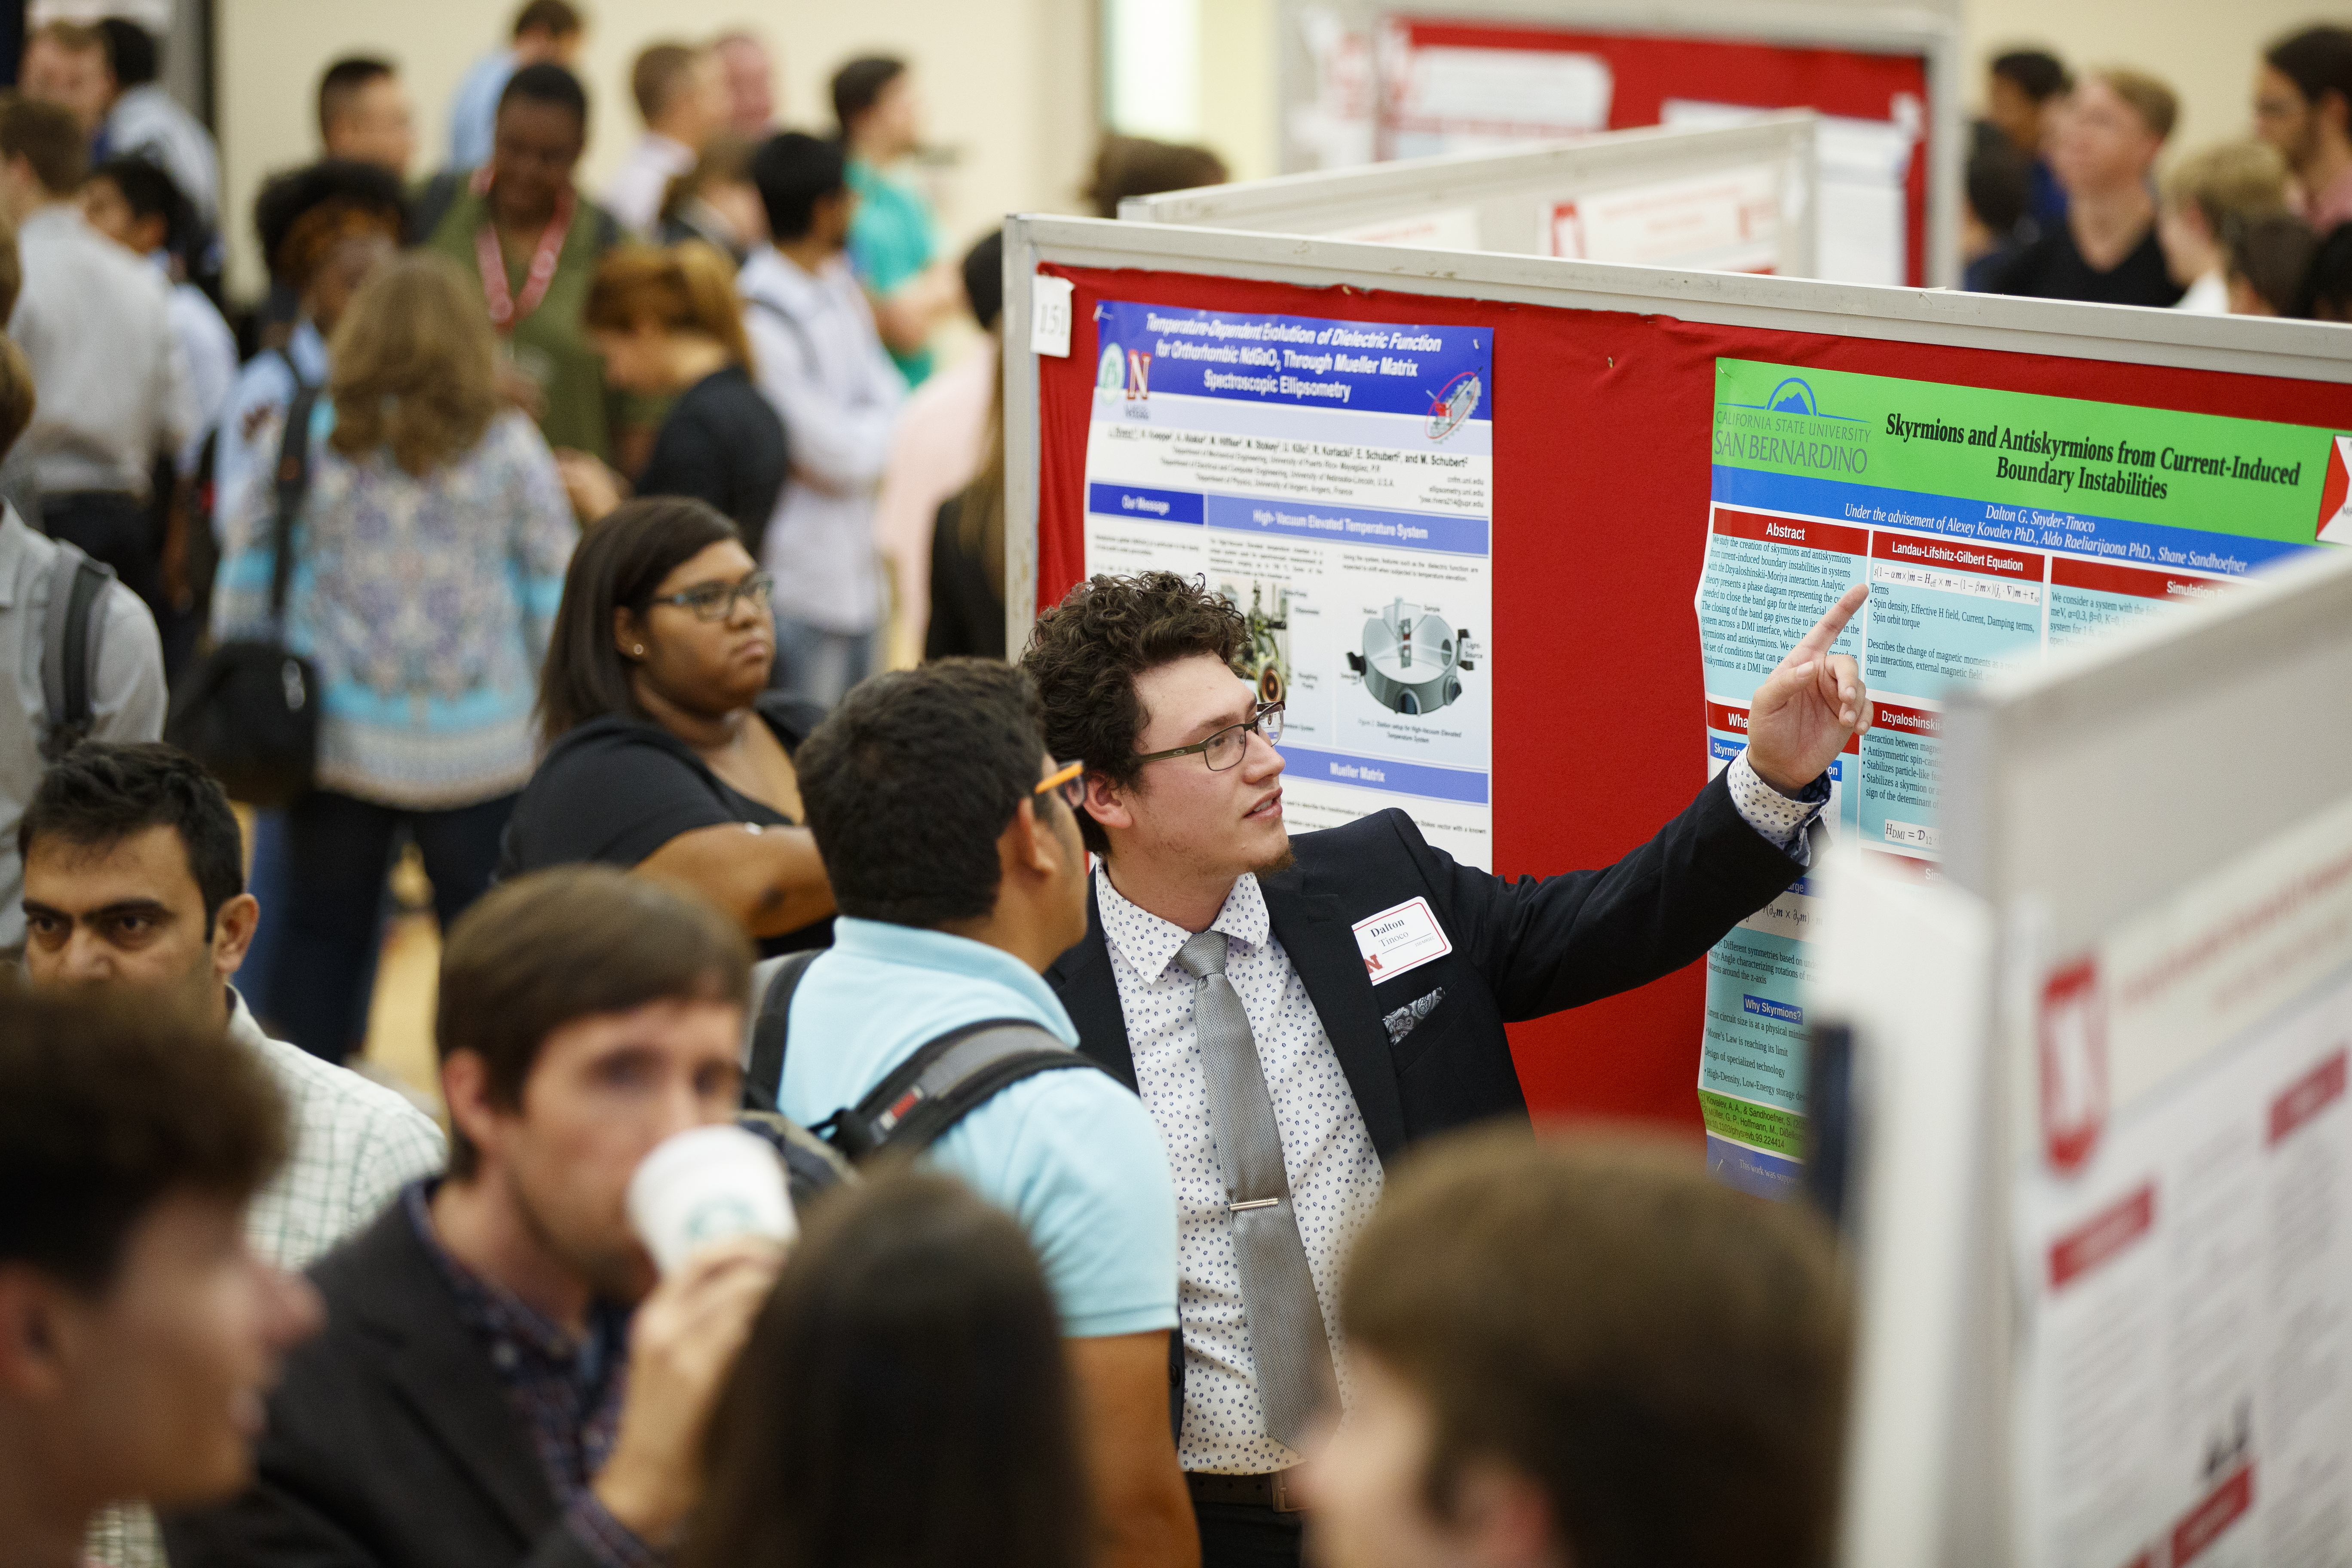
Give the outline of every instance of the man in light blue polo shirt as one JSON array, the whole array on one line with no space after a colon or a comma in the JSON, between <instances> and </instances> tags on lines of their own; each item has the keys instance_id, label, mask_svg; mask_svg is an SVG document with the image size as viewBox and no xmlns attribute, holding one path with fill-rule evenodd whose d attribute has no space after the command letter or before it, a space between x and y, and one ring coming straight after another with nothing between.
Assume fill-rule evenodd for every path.
<instances>
[{"instance_id":1,"label":"man in light blue polo shirt","mask_svg":"<svg viewBox=\"0 0 2352 1568\"><path fill-rule=\"evenodd\" d=\"M812 1126L859 1100L928 1041L981 1020L1027 1019L1075 1048L1079 1036L1040 973L1087 931L1087 854L1041 739L1041 710L1024 675L997 661L953 659L873 678L852 690L793 757L803 804L840 910L833 949L811 963L792 999L778 1109ZM1131 1090L1089 1066L1022 1079L973 1110L922 1156L1019 1218L1039 1254L1063 1320L1105 1562L1119 1568L1194 1568L1198 1540L1169 1419L1169 1334L1178 1321L1175 1193L1156 1125Z\"/></svg>"}]
</instances>

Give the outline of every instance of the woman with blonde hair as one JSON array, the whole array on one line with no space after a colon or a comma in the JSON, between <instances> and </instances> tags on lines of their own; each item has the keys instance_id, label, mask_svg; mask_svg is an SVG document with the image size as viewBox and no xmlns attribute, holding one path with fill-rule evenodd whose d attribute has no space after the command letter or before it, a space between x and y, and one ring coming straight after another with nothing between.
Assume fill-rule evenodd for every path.
<instances>
[{"instance_id":1,"label":"woman with blonde hair","mask_svg":"<svg viewBox=\"0 0 2352 1568\"><path fill-rule=\"evenodd\" d=\"M261 1012L306 1049L339 1061L353 1045L352 996L365 973L394 841L404 831L419 846L444 930L488 885L512 802L532 772L535 684L575 536L552 456L528 416L502 406L495 387L495 342L487 318L451 260L415 251L380 263L343 312L331 344L331 379L309 422L308 478L296 516L281 637L289 649L313 661L320 715L316 786L287 812L290 876L282 910L286 942ZM269 636L277 476L258 467L221 505L225 555L212 616L216 638Z\"/></svg>"},{"instance_id":2,"label":"woman with blonde hair","mask_svg":"<svg viewBox=\"0 0 2352 1568\"><path fill-rule=\"evenodd\" d=\"M736 524L755 560L784 481L787 461L785 433L779 415L753 382L751 358L731 265L709 245L689 242L660 249L634 246L618 248L600 261L583 315L591 336L604 360L607 384L635 393L676 397L635 486L636 494L703 500ZM564 476L583 517L600 517L620 500L620 485L567 453Z\"/></svg>"}]
</instances>

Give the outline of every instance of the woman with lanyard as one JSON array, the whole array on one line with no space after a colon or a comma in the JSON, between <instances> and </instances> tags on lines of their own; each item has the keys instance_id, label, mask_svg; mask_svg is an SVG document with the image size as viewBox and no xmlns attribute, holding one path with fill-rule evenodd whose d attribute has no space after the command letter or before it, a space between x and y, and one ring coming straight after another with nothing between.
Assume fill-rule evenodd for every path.
<instances>
[{"instance_id":1,"label":"woman with lanyard","mask_svg":"<svg viewBox=\"0 0 2352 1568\"><path fill-rule=\"evenodd\" d=\"M614 220L576 192L572 176L585 142L587 101L578 79L560 66L541 62L516 71L499 102L492 160L468 175L444 175L419 198L416 226L424 247L452 257L476 282L502 347L501 387L510 400L532 413L551 446L614 459L602 363L583 328L583 310L598 259L619 237Z\"/></svg>"}]
</instances>

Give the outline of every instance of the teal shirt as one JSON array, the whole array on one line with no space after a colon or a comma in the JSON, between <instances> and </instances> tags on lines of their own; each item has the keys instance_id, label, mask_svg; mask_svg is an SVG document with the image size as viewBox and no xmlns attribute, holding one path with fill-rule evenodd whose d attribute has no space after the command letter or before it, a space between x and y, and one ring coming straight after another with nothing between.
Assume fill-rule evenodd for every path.
<instances>
[{"instance_id":1,"label":"teal shirt","mask_svg":"<svg viewBox=\"0 0 2352 1568\"><path fill-rule=\"evenodd\" d=\"M980 1106L927 1152L924 1163L952 1173L1022 1223L1038 1254L1068 1337L1082 1338L1169 1330L1177 1326L1177 1217L1173 1185L1156 1126L1137 1096L1102 1071L1076 1069L1044 1073L1016 1083ZM923 1044L964 1025L1004 1016L1032 1020L1074 1048L1079 1038L1066 1012L1041 977L1001 949L941 932L841 916L835 923L835 946L810 964L792 999L785 1066L777 1098L783 1114L809 1126L856 1102Z\"/></svg>"},{"instance_id":2,"label":"teal shirt","mask_svg":"<svg viewBox=\"0 0 2352 1568\"><path fill-rule=\"evenodd\" d=\"M859 198L847 240L853 270L875 297L887 297L931 267L939 249L932 212L920 192L860 159L847 164L847 181ZM933 354L927 345L905 355L891 350L893 359L910 386L920 384L933 369Z\"/></svg>"}]
</instances>

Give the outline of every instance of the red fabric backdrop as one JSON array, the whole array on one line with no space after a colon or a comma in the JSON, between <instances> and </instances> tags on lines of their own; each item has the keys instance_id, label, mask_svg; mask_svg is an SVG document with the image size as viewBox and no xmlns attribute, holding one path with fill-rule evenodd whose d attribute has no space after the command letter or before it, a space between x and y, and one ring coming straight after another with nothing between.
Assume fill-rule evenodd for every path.
<instances>
[{"instance_id":1,"label":"red fabric backdrop","mask_svg":"<svg viewBox=\"0 0 2352 1568\"><path fill-rule=\"evenodd\" d=\"M1213 279L1167 272L1047 268L1076 283L1071 356L1042 359L1039 607L1052 604L1083 575L1084 465L1097 353L1091 308L1104 298L1216 310L1433 324L1485 324L1494 329L1494 615L1488 662L1495 686L1495 870L1511 876L1609 863L1644 839L1705 782L1704 706L1695 603L1707 518L1714 363L1718 355L2352 430L2352 386L1686 322L1666 318ZM1645 988L1512 1030L1520 1077L1538 1113L1632 1115L1698 1125L1695 1092L1704 974L1697 964Z\"/></svg>"},{"instance_id":2,"label":"red fabric backdrop","mask_svg":"<svg viewBox=\"0 0 2352 1568\"><path fill-rule=\"evenodd\" d=\"M1608 130L1656 126L1667 98L1767 109L1809 108L1823 114L1882 121L1892 119L1895 96L1906 93L1927 110L1927 63L1923 57L1749 42L1408 20L1402 25L1414 46L1570 52L1599 56L1608 61L1614 80ZM1925 285L1928 117L1910 163L1906 188L1907 283Z\"/></svg>"}]
</instances>

